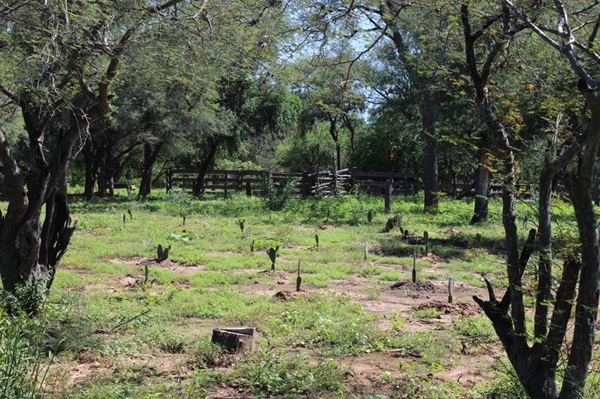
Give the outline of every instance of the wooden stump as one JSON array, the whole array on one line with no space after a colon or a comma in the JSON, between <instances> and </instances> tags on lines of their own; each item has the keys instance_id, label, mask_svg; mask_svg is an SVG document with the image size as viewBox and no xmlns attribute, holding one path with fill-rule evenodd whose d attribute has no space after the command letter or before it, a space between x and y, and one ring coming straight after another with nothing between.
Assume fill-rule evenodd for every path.
<instances>
[{"instance_id":1,"label":"wooden stump","mask_svg":"<svg viewBox=\"0 0 600 399\"><path fill-rule=\"evenodd\" d=\"M217 328L213 329L212 342L221 345L228 353L242 356L247 353L254 352L255 336L256 329L253 326L248 328Z\"/></svg>"}]
</instances>

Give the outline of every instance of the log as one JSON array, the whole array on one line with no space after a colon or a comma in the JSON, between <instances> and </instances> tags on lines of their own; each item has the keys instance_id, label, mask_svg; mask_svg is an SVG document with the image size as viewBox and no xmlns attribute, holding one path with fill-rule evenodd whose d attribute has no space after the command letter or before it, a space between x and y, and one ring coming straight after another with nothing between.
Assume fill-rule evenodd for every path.
<instances>
[{"instance_id":1,"label":"log","mask_svg":"<svg viewBox=\"0 0 600 399\"><path fill-rule=\"evenodd\" d=\"M253 327L242 328L217 328L213 329L212 342L221 345L228 353L237 355L238 356L243 356L244 354L253 352L255 344L255 336L256 329Z\"/></svg>"}]
</instances>

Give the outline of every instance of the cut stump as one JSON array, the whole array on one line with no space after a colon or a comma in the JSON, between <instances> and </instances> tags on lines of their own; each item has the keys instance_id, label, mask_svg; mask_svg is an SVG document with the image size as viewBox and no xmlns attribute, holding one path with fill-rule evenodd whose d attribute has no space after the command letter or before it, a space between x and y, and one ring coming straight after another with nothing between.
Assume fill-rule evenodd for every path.
<instances>
[{"instance_id":1,"label":"cut stump","mask_svg":"<svg viewBox=\"0 0 600 399\"><path fill-rule=\"evenodd\" d=\"M250 353L254 351L256 329L253 327L242 328L217 328L213 329L212 342L221 345L228 353L237 355L238 356L242 356L247 353Z\"/></svg>"}]
</instances>

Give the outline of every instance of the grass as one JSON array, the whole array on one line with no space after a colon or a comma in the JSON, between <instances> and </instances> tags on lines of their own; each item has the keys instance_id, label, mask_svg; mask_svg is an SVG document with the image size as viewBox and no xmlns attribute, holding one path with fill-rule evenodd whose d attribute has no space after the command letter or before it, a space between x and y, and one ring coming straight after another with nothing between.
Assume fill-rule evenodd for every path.
<instances>
[{"instance_id":1,"label":"grass","mask_svg":"<svg viewBox=\"0 0 600 399\"><path fill-rule=\"evenodd\" d=\"M261 199L237 194L228 198L189 199L158 195L147 199L124 198L72 202L72 213L79 226L62 261L44 313L44 347L56 356L49 375L55 388L48 393L48 398L205 398L224 386L254 397L378 397L375 391L359 396L352 389L352 360L373 354L399 353L403 361L393 361L394 368L381 373L382 394L391 397L483 397L497 387L467 386L430 377L455 364L463 341L475 349L496 343L493 330L485 317L456 318L442 331L413 331L410 323L428 322L440 312L429 307L410 313L381 314L367 310L402 293L390 293L389 284L409 278L415 251L419 281L448 279L483 288L482 274L500 288L506 284L499 202L492 201L491 221L475 227L469 225L473 204L443 199L437 214L422 214L422 197L397 198L393 212L403 216L403 227L417 237L428 231L430 238L430 256L423 257L424 246L401 237L398 231L382 232L388 216L383 213L383 198L363 196L301 200L293 198L281 212L267 212ZM208 340L214 326L257 326L258 336L256 352L240 360L223 353ZM69 368L91 357L98 370L73 385L67 384ZM298 260L301 264L302 294L282 301L273 297L274 292L295 287ZM564 242L572 239L572 215L558 206ZM270 261L265 249L280 244L275 274L269 273ZM172 245L167 261L155 262L157 244ZM357 287L346 295L331 293L333 286ZM185 226L179 213L184 205L187 214ZM144 265L148 265L148 280L143 285ZM364 243L369 241L369 255L365 261ZM524 215L531 209L521 204L518 209ZM483 237L478 245L473 245L478 233ZM366 299L362 306L357 302L356 295ZM367 212L372 211L373 221L367 222ZM239 223L243 218L245 227L242 234ZM166 368L160 361L171 362Z\"/></svg>"}]
</instances>

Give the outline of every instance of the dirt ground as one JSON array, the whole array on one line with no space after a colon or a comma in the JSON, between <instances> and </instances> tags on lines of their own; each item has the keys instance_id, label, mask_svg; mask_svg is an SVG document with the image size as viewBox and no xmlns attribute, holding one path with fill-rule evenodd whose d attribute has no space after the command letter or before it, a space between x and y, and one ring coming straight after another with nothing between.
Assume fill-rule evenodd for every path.
<instances>
[{"instance_id":1,"label":"dirt ground","mask_svg":"<svg viewBox=\"0 0 600 399\"><path fill-rule=\"evenodd\" d=\"M451 327L452 320L482 314L481 310L471 298L475 295L486 299L487 291L483 288L477 288L456 280L453 303L448 303L447 281L422 281L415 284L408 280L387 284L375 284L375 279L355 275L343 280L331 280L327 288L316 288L306 285L298 294L292 284L296 275L282 271L265 271L261 273L274 277L274 281L250 280L239 289L243 292L277 297L283 300L292 300L297 295L309 295L317 291L350 296L355 303L363 307L367 312L380 316L379 329L392 329L392 319L397 315L405 320L403 331L439 333ZM388 350L338 359L341 366L350 371L345 390L358 397L375 393L379 395L391 395L407 374L406 369L419 357L419 353L404 353L398 350ZM185 381L193 372L187 363L185 354L170 354L159 352L133 359L116 359L101 358L89 352L82 352L77 358L68 363L62 363L58 366L67 370L69 386L90 381L95 373L102 371L116 371L122 367L139 367L154 375L163 375L174 381ZM463 342L456 360L442 370L422 377L440 381L455 381L465 387L494 378L491 368L495 358L501 351L499 345L491 344L485 350L470 348L468 343ZM113 262L132 266L132 273L108 283L113 287L110 291L117 293L122 290L136 289L136 282L143 277L140 273L142 264L147 263L157 266L153 260L138 258L126 260L113 259ZM248 398L252 397L243 387L231 386L222 386L212 395L212 399ZM167 260L158 266L180 273L190 275L203 270L202 266L183 265ZM209 335L217 320L197 320L199 327L193 333ZM413 312L425 308L433 308L439 310L439 315L433 319L413 317ZM75 273L87 274L85 270L71 269ZM435 271L435 263L430 271ZM370 292L369 286L376 292Z\"/></svg>"}]
</instances>

